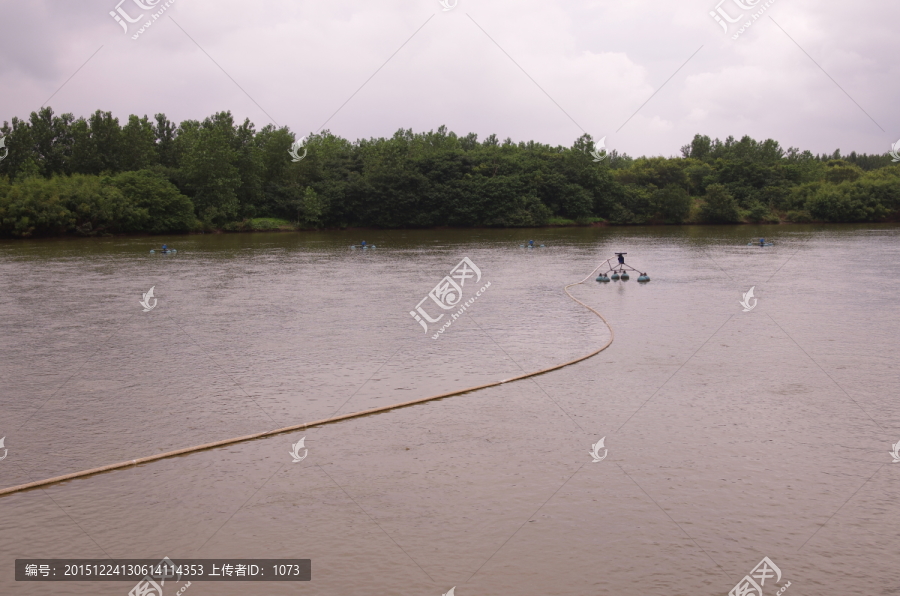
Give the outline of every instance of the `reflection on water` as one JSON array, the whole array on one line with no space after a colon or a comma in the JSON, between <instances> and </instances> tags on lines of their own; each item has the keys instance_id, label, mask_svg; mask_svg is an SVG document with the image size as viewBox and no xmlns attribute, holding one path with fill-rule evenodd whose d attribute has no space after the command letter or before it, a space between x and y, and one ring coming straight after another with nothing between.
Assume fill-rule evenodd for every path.
<instances>
[{"instance_id":1,"label":"reflection on water","mask_svg":"<svg viewBox=\"0 0 900 596\"><path fill-rule=\"evenodd\" d=\"M311 558L313 581L298 586L287 583L194 583L190 594L443 594L456 585L455 594L726 594L766 556L784 575L778 583L766 571L765 596L792 582L786 593L890 594L900 589L900 542L896 530L900 481L888 450L900 437L897 304L900 251L897 226L781 226L327 232L0 242L0 432L9 456L0 465L3 487L160 452L381 406L507 378L574 358L604 344L609 335L601 320L566 297L561 286L580 279L617 250L653 280L576 285L572 294L607 316L617 335L612 346L598 356L547 375L373 416L179 457L0 498L0 594L126 594L133 586L122 583L15 583L12 564L15 557L146 558ZM409 313L466 256L492 285L435 341ZM152 286L157 306L146 313L139 302ZM741 298L753 286L756 307L745 313ZM179 251L173 255L149 254L164 242ZM772 247L746 246L754 236L774 242ZM378 250L350 250L364 239ZM518 248L532 238L545 249ZM291 453L302 438L301 461Z\"/></svg>"}]
</instances>

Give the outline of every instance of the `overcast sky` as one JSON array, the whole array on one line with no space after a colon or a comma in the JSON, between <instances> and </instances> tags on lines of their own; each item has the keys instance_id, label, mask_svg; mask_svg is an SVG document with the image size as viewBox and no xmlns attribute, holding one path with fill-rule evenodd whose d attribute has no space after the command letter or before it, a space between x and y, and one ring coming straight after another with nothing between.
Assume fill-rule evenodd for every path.
<instances>
[{"instance_id":1,"label":"overcast sky","mask_svg":"<svg viewBox=\"0 0 900 596\"><path fill-rule=\"evenodd\" d=\"M259 128L271 122L288 126L301 137L324 127L346 138L389 136L402 127L424 132L445 124L451 131L569 146L583 132L606 138L606 146L633 155L673 155L697 133L722 138L747 134L818 152L886 152L900 137L900 2L888 0L866 3L831 0L776 0L754 21L768 0L725 0L717 8L740 23L730 24L727 33L711 15L719 0L459 0L453 9L444 11L439 0L177 0L135 40L131 38L168 0L22 0L0 0L0 121L26 117L43 105L81 117L101 108L126 121L128 115L164 113L177 122L229 109L238 121L248 117ZM109 13L117 8L141 23L129 24L127 34ZM753 24L733 40L745 21Z\"/></svg>"}]
</instances>

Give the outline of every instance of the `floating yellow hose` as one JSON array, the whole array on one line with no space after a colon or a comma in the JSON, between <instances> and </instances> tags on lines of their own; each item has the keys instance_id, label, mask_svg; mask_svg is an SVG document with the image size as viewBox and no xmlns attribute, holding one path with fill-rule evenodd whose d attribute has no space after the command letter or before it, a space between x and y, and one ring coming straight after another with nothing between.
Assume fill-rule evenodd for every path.
<instances>
[{"instance_id":1,"label":"floating yellow hose","mask_svg":"<svg viewBox=\"0 0 900 596\"><path fill-rule=\"evenodd\" d=\"M507 379L395 404L282 428L244 436L166 452L159 454L107 465L2 489L0 495L10 494L33 488L59 483L68 480L181 455L266 437L378 413L483 389L539 375L568 366L591 357L606 349L613 342L614 332L606 319L598 312L572 296L568 291L569 287L583 283L597 271L598 267L583 280L564 286L565 293L573 300L598 316L607 326L610 332L609 340L599 349L567 362Z\"/></svg>"}]
</instances>

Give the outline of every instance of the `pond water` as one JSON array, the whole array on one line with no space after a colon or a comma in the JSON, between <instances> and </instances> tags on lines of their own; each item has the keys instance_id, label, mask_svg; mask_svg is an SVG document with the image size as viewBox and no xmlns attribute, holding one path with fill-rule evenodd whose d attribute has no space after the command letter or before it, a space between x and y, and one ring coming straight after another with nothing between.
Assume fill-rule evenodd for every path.
<instances>
[{"instance_id":1,"label":"pond water","mask_svg":"<svg viewBox=\"0 0 900 596\"><path fill-rule=\"evenodd\" d=\"M15 583L15 558L311 558L312 582L252 583L192 582L187 595L351 594L454 595L727 594L766 556L783 576L766 578L763 594L900 594L900 470L889 453L900 437L898 354L900 343L900 226L770 226L329 232L0 242L0 429L8 456L0 462L0 488L171 450L392 404L499 380L573 359L603 346L610 334L603 321L562 293L618 250L652 282L587 282L569 291L609 319L616 340L597 356L545 375L389 412L186 455L0 497L0 594L127 595L135 582ZM436 340L431 337L450 315L425 330L409 313L466 256L481 272L463 288L463 299L491 284ZM308 457L294 464L290 451L302 437ZM607 458L595 463L589 451L602 437ZM157 305L147 313L139 302L152 286ZM148 253L164 241L179 251L174 256ZM421 305L433 318L441 311L430 298ZM755 290L746 312L740 301L752 286ZM746 246L762 235L775 246ZM363 238L377 250L352 250ZM531 238L545 248L519 248ZM184 587L169 581L164 596Z\"/></svg>"}]
</instances>

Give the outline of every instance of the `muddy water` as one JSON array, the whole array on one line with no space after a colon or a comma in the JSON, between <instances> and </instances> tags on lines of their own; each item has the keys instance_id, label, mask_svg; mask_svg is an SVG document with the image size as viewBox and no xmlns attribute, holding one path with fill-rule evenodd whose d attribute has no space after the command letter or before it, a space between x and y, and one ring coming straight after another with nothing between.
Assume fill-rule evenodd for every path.
<instances>
[{"instance_id":1,"label":"muddy water","mask_svg":"<svg viewBox=\"0 0 900 596\"><path fill-rule=\"evenodd\" d=\"M585 283L571 292L607 316L616 333L611 348L587 361L535 378L407 408L0 497L0 594L127 595L133 583L15 583L15 558L311 558L313 580L305 583L191 583L186 595L352 594L455 595L726 594L766 556L783 574L764 583L763 594L808 594L900 594L900 470L888 452L899 439L900 229L895 225L367 232L375 251L351 250L361 233L219 235L164 238L57 240L0 243L0 432L9 455L0 464L0 487L494 381L572 359L605 343L609 332L598 318L563 295L562 286L585 277L598 262L621 250L652 282ZM436 341L408 314L463 257L470 257L490 286ZM595 464L588 451L603 436L608 456ZM292 464L291 446L304 436L308 456ZM139 302L152 285L158 306L145 314ZM175 256L147 253L162 240L179 249ZM752 285L757 306L746 313L739 302ZM746 247L752 236L771 238L772 248ZM545 249L519 249L531 237ZM184 586L168 582L165 596Z\"/></svg>"}]
</instances>

